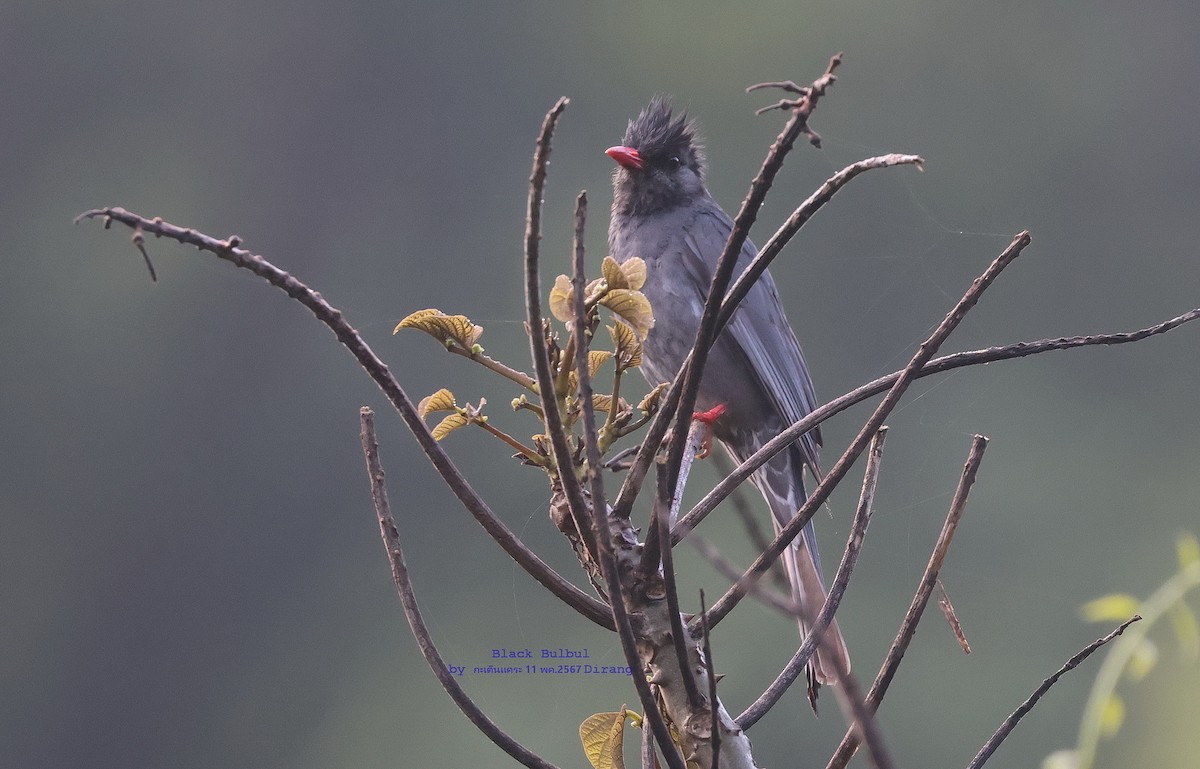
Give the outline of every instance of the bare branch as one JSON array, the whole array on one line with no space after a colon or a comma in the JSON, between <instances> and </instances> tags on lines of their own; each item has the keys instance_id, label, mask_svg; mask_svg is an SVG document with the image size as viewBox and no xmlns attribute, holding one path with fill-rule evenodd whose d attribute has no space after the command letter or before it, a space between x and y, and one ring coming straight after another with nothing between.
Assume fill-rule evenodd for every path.
<instances>
[{"instance_id":1,"label":"bare branch","mask_svg":"<svg viewBox=\"0 0 1200 769\"><path fill-rule=\"evenodd\" d=\"M76 220L102 218L107 225L114 221L209 252L255 274L286 293L305 307L334 333L339 342L352 354L397 410L432 464L454 495L498 544L537 581L581 614L601 626L612 629L612 619L608 607L561 576L529 549L495 514L468 482L432 435L419 415L415 406L388 368L338 310L316 292L293 276L240 246L240 239L233 236L223 242L190 228L184 229L157 218L150 220L120 208L104 208L84 212Z\"/></svg>"},{"instance_id":2,"label":"bare branch","mask_svg":"<svg viewBox=\"0 0 1200 769\"><path fill-rule=\"evenodd\" d=\"M729 474L679 521L672 533L672 540L676 543L684 537L756 470L811 429L835 415L894 386L905 371L901 370L869 382L823 405L779 434ZM1160 323L1134 331L1105 334L1062 337L1013 344L951 354L931 360L918 371L914 378L921 378L963 367L1019 358L1040 353L1099 345L1109 346L1136 342L1171 331L1200 317L1200 307Z\"/></svg>"},{"instance_id":3,"label":"bare branch","mask_svg":"<svg viewBox=\"0 0 1200 769\"><path fill-rule=\"evenodd\" d=\"M745 581L756 581L762 574L800 532L827 498L871 440L914 379L917 371L927 362L975 304L982 294L1032 240L1026 231L1017 235L1012 242L973 283L928 339L922 344L880 404L833 467L817 486L793 519L785 525L766 551L758 558L744 576ZM740 582L725 593L709 612L714 615L707 620L715 626L736 604L745 595L746 587Z\"/></svg>"},{"instance_id":4,"label":"bare branch","mask_svg":"<svg viewBox=\"0 0 1200 769\"><path fill-rule=\"evenodd\" d=\"M721 742L719 724L719 714L716 704L718 700L716 692L717 677L715 671L711 647L709 629L706 623L702 623L702 645L705 667L709 686L708 701L711 717L711 749L712 753L711 766L715 769L719 766L719 759ZM706 608L704 591L700 589L701 614L705 614Z\"/></svg>"},{"instance_id":5,"label":"bare branch","mask_svg":"<svg viewBox=\"0 0 1200 769\"><path fill-rule=\"evenodd\" d=\"M545 427L552 445L558 480L561 484L574 522L586 554L595 560L596 544L588 518L587 507L575 469L561 414L543 328L539 266L540 225L545 183L553 133L558 119L570 100L562 96L545 116L536 144L530 180L526 222L524 266L526 317L538 389L544 414Z\"/></svg>"},{"instance_id":6,"label":"bare branch","mask_svg":"<svg viewBox=\"0 0 1200 769\"><path fill-rule=\"evenodd\" d=\"M736 720L743 729L749 729L773 707L802 672L833 619L842 599L862 547L871 516L881 459L888 428L884 425L876 433L867 455L867 462L859 501L842 558L825 600L811 623L808 634L791 659L772 683Z\"/></svg>"},{"instance_id":7,"label":"bare branch","mask_svg":"<svg viewBox=\"0 0 1200 769\"><path fill-rule=\"evenodd\" d=\"M698 709L703 705L691 668L686 647L691 640L683 625L674 571L672 549L669 545L661 549L662 578L668 607L668 615L671 627L671 640L676 657L688 702L693 709ZM670 509L676 490L665 481L666 468L660 463L657 467L658 485L653 514L653 523L659 534L657 541L669 543Z\"/></svg>"},{"instance_id":8,"label":"bare branch","mask_svg":"<svg viewBox=\"0 0 1200 769\"><path fill-rule=\"evenodd\" d=\"M612 617L628 664L636 672L632 677L643 711L643 718L650 722L650 728L670 769L686 769L683 759L674 745L668 728L645 676L641 672L643 665L639 656L636 640L626 610L624 593L616 559L614 555L609 513L604 495L601 460L592 393L586 329L584 228L586 220L586 193L581 192L576 202L573 260L573 277L574 307L573 332L577 340L575 366L579 384L579 396L583 413L584 442L587 459L587 474L591 498L591 512L588 529L596 546L594 553L610 597Z\"/></svg>"},{"instance_id":9,"label":"bare branch","mask_svg":"<svg viewBox=\"0 0 1200 769\"><path fill-rule=\"evenodd\" d=\"M968 769L980 769L1013 730L1017 724L1036 704L1041 697L1066 673L1079 665L1098 649L1120 635L1132 624L1142 619L1140 615L1135 615L1107 635L1091 643L1067 661L1060 669L1047 679L1011 714L1007 717L1001 726L988 740L969 764Z\"/></svg>"},{"instance_id":10,"label":"bare branch","mask_svg":"<svg viewBox=\"0 0 1200 769\"><path fill-rule=\"evenodd\" d=\"M966 505L968 497L989 439L981 435L975 435L946 519L906 615L865 699L866 706L873 711L877 710L909 645L935 585L941 568ZM843 769L853 756L861 740L852 728L847 732L827 765L827 769Z\"/></svg>"},{"instance_id":11,"label":"bare branch","mask_svg":"<svg viewBox=\"0 0 1200 769\"><path fill-rule=\"evenodd\" d=\"M374 414L367 406L360 409L361 440L371 486L372 496L382 537L388 554L394 581L409 625L426 661L446 692L469 720L495 744L523 765L532 769L557 769L553 765L526 748L508 735L473 702L448 669L424 623L408 573L398 530L390 509L374 426Z\"/></svg>"}]
</instances>

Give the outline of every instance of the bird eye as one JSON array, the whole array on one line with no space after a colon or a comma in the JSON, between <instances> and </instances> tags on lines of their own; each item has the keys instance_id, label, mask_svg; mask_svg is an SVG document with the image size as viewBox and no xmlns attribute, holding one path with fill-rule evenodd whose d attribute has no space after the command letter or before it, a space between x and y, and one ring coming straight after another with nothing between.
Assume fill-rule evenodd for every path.
<instances>
[{"instance_id":1,"label":"bird eye","mask_svg":"<svg viewBox=\"0 0 1200 769\"><path fill-rule=\"evenodd\" d=\"M678 156L673 156L668 160L669 164L673 169L678 168L683 164Z\"/></svg>"}]
</instances>

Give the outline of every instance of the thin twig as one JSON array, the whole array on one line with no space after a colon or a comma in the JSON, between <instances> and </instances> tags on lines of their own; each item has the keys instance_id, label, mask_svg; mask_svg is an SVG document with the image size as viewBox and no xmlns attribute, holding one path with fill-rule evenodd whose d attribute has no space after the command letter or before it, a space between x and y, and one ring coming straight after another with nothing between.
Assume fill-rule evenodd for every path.
<instances>
[{"instance_id":1,"label":"thin twig","mask_svg":"<svg viewBox=\"0 0 1200 769\"><path fill-rule=\"evenodd\" d=\"M399 533L389 505L374 426L374 414L370 408L364 406L360 411L361 440L371 486L372 496L383 541L387 550L395 585L412 632L428 665L447 693L468 719L495 744L523 765L532 769L555 769L554 765L541 758L508 735L475 704L462 688L443 660L423 620L408 573Z\"/></svg>"},{"instance_id":2,"label":"thin twig","mask_svg":"<svg viewBox=\"0 0 1200 769\"><path fill-rule=\"evenodd\" d=\"M544 415L546 431L551 441L558 479L586 554L595 560L596 544L586 511L587 507L575 469L565 427L559 409L558 396L547 348L541 310L539 265L540 225L545 183L553 133L559 117L570 101L562 96L544 117L533 157L528 200L524 249L524 275L526 319L530 337L531 352ZM570 366L569 361L563 364L564 373Z\"/></svg>"},{"instance_id":3,"label":"thin twig","mask_svg":"<svg viewBox=\"0 0 1200 769\"><path fill-rule=\"evenodd\" d=\"M737 567L725 557L717 547L700 535L694 534L687 540L700 555L715 569L732 583L741 578L743 570ZM751 587L753 596L779 613L789 617L795 616L799 610L797 602L791 596L787 596L760 581Z\"/></svg>"},{"instance_id":4,"label":"thin twig","mask_svg":"<svg viewBox=\"0 0 1200 769\"><path fill-rule=\"evenodd\" d=\"M673 549L669 546L661 549L662 579L666 597L671 628L671 639L689 705L696 710L703 705L688 658L687 645L691 640L683 625L673 564ZM672 487L665 482L666 469L660 463L657 467L658 477L658 486L653 514L653 522L659 533L658 542L669 542L669 527L671 500L675 495Z\"/></svg>"},{"instance_id":5,"label":"thin twig","mask_svg":"<svg viewBox=\"0 0 1200 769\"><path fill-rule=\"evenodd\" d=\"M967 769L980 769L1013 730L1017 724L1036 704L1041 697L1066 673L1079 665L1098 649L1120 635L1132 624L1143 619L1138 615L1134 615L1104 637L1094 641L1068 660L1058 671L1048 678L1011 714L1007 717L1000 727L981 748L969 765Z\"/></svg>"},{"instance_id":6,"label":"thin twig","mask_svg":"<svg viewBox=\"0 0 1200 769\"><path fill-rule=\"evenodd\" d=\"M928 361L998 276L1031 242L1029 232L1022 232L1017 235L1011 243L972 284L927 340L921 344L918 350L888 393L833 467L821 481L794 518L784 525L768 549L754 563L744 576L745 581L755 581L796 537L865 449L883 422L895 407L915 377L916 372ZM710 611L713 615L708 621L714 626L729 612L746 593L745 584L739 583L728 590Z\"/></svg>"},{"instance_id":7,"label":"thin twig","mask_svg":"<svg viewBox=\"0 0 1200 769\"><path fill-rule=\"evenodd\" d=\"M816 102L815 97L804 107L795 108L786 126L772 145L739 210L721 256L717 261L691 353L669 390L661 401L659 412L651 423L635 461L628 474L614 506L615 513L622 518L628 516L654 455L675 418L668 464L668 481L673 485L682 450L708 352L715 338L717 318L739 256L774 179L799 135L807 131L807 120ZM814 89L821 81L832 82L832 72L842 58L840 54L832 58L825 74L814 83ZM651 528L648 537L653 536L655 529ZM643 560L643 570L649 565Z\"/></svg>"},{"instance_id":8,"label":"thin twig","mask_svg":"<svg viewBox=\"0 0 1200 769\"><path fill-rule=\"evenodd\" d=\"M719 759L721 743L716 689L717 679L715 672L710 639L709 629L706 623L702 623L702 646L705 668L708 681L708 704L711 717L710 725L711 733L710 741L712 756L711 765L714 769L719 766ZM701 614L706 611L705 595L702 588L700 594Z\"/></svg>"},{"instance_id":9,"label":"thin twig","mask_svg":"<svg viewBox=\"0 0 1200 769\"><path fill-rule=\"evenodd\" d=\"M679 521L672 533L672 539L676 544L684 537L761 466L767 463L772 457L792 444L802 435L828 419L857 404L890 389L905 371L901 370L869 382L821 406L777 435L730 473L687 513ZM1100 345L1110 346L1136 342L1171 331L1200 317L1199 307L1157 324L1128 332L1052 338L1012 344L956 353L932 359L919 370L914 378L920 378L964 367L1020 358L1041 353Z\"/></svg>"},{"instance_id":10,"label":"thin twig","mask_svg":"<svg viewBox=\"0 0 1200 769\"><path fill-rule=\"evenodd\" d=\"M576 201L573 252L573 287L574 303L573 334L579 340L575 347L575 367L578 378L589 486L592 504L588 527L596 546L595 554L611 600L611 617L618 632L622 650L631 669L639 672L632 676L643 710L643 719L650 721L650 729L671 769L685 769L685 764L675 745L645 676L640 673L643 666L625 606L623 589L614 553L607 505L604 493L600 454L588 357L586 310L584 296L586 280L585 271L584 231L586 220L586 193L581 192Z\"/></svg>"},{"instance_id":11,"label":"thin twig","mask_svg":"<svg viewBox=\"0 0 1200 769\"><path fill-rule=\"evenodd\" d=\"M903 165L914 165L921 169L924 160L918 155L888 154L858 161L842 169L828 179L801 204L771 237L738 277L723 300L717 328L719 333L725 326L754 285L775 258L809 220L839 191L854 178L865 171Z\"/></svg>"},{"instance_id":12,"label":"thin twig","mask_svg":"<svg viewBox=\"0 0 1200 769\"><path fill-rule=\"evenodd\" d=\"M880 465L888 428L884 426L877 432L868 452L860 497L842 558L824 602L812 622L807 637L773 682L736 720L740 727L748 730L772 708L802 672L833 619L842 599L862 547L872 512Z\"/></svg>"},{"instance_id":13,"label":"thin twig","mask_svg":"<svg viewBox=\"0 0 1200 769\"><path fill-rule=\"evenodd\" d=\"M989 439L977 434L973 440L947 516L906 615L865 699L866 705L873 711L877 710L909 645L935 585L941 568L965 508L968 497ZM827 765L827 769L843 769L853 756L860 742L859 737L852 728L847 732Z\"/></svg>"},{"instance_id":14,"label":"thin twig","mask_svg":"<svg viewBox=\"0 0 1200 769\"><path fill-rule=\"evenodd\" d=\"M156 218L148 219L118 207L89 210L75 220L101 218L107 225L114 221L209 252L260 277L306 307L315 317L332 331L340 343L352 354L397 410L431 463L454 495L497 543L538 582L585 617L606 628L613 629L612 620L608 607L561 576L527 547L496 515L469 483L430 432L418 413L416 407L385 364L345 319L342 312L331 305L317 292L260 256L240 247L240 240L235 237L222 241L189 228L185 229Z\"/></svg>"}]
</instances>

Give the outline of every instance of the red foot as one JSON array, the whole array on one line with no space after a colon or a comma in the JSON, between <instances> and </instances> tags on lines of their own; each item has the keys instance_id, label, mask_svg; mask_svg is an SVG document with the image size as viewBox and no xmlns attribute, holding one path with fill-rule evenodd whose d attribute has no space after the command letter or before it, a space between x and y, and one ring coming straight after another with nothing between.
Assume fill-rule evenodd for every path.
<instances>
[{"instance_id":1,"label":"red foot","mask_svg":"<svg viewBox=\"0 0 1200 769\"><path fill-rule=\"evenodd\" d=\"M701 442L701 450L696 454L697 458L702 459L706 458L711 451L713 437L712 426L726 411L726 405L719 404L714 407L706 411L698 412L693 412L693 420L701 423L705 425L705 429Z\"/></svg>"}]
</instances>

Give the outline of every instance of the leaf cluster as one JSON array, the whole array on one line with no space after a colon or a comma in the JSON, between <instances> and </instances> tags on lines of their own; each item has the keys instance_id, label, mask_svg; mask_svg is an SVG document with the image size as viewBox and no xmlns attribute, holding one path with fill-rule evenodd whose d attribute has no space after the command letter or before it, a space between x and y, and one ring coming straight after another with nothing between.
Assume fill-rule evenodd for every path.
<instances>
[{"instance_id":1,"label":"leaf cluster","mask_svg":"<svg viewBox=\"0 0 1200 769\"><path fill-rule=\"evenodd\" d=\"M646 264L636 257L620 264L608 255L601 264L601 276L587 283L584 295L588 374L593 382L607 367L612 369L610 391L592 393L592 408L607 416L598 431L601 454L606 454L617 440L641 428L656 412L664 387L655 388L634 407L620 395L624 373L641 366L644 340L654 324L653 308L641 289L646 279ZM451 315L436 309L424 309L406 316L393 330L417 329L435 338L450 352L471 359L526 389L510 402L514 410L531 412L539 419L539 430L527 444L491 425L483 411L488 399L459 405L452 390L443 387L420 401L419 412L422 420L439 413L446 414L432 429L433 437L439 441L460 428L474 424L516 449L516 458L555 475L541 394L533 377L487 355L479 341L485 330L463 315ZM575 351L580 343L571 331L575 311L571 281L566 275L559 275L549 293L549 310L566 328L561 332L548 318L539 331L545 340L554 376L554 391L550 396L556 398L576 456L581 457L583 442L574 430L582 416ZM601 307L613 318L606 328L609 343L604 348L592 349L601 321Z\"/></svg>"}]
</instances>

